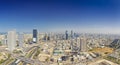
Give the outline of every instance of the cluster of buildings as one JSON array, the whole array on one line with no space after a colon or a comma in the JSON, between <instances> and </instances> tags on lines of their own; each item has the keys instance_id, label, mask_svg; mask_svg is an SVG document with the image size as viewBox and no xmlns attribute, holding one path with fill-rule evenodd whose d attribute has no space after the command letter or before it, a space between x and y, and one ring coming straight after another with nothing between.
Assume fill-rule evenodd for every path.
<instances>
[{"instance_id":1,"label":"cluster of buildings","mask_svg":"<svg viewBox=\"0 0 120 65\"><path fill-rule=\"evenodd\" d=\"M31 33L19 33L14 30L12 31L10 31L6 34L4 34L0 35L0 40L3 45L3 46L7 46L7 49L12 52L16 49L21 49L30 47L34 46L31 44L38 44L40 48L40 54L39 52L38 57L39 61L43 62L58 63L76 63L81 64L79 63L87 64L86 62L96 61L94 60L100 56L100 53L96 52L100 50L98 49L99 50L95 50L95 52L91 52L91 50L95 49L93 48L102 48L107 47L111 44L113 40L120 37L120 36L112 35L102 34L98 34L82 33L76 33L71 30L70 32L66 31L64 32L66 33L38 33L37 29L33 29L33 32ZM104 48L107 49L109 48Z\"/></svg>"},{"instance_id":2,"label":"cluster of buildings","mask_svg":"<svg viewBox=\"0 0 120 65\"><path fill-rule=\"evenodd\" d=\"M1 40L1 44L7 46L9 51L12 51L16 49L16 47L23 48L25 45L25 41L28 42L28 41L31 37L31 34L18 33L14 30L12 31L8 31L8 33L6 34L0 35L1 39L0 40ZM37 33L38 33L36 29L34 29L33 32L32 36L33 35L32 39L32 43L37 43L37 37L38 39L37 35L38 37Z\"/></svg>"},{"instance_id":3,"label":"cluster of buildings","mask_svg":"<svg viewBox=\"0 0 120 65\"><path fill-rule=\"evenodd\" d=\"M70 42L69 45L70 43L70 49L71 47L72 51L81 51L85 52L83 51L87 52L86 51L95 47L97 47L101 46L101 47L105 45L109 45L114 39L112 35L111 38L109 35L91 34L85 34L87 33L83 34L75 33L71 30L71 31L69 34L68 31L65 31L65 33L38 33L37 29L33 29L33 33L32 34L30 33L18 33L14 30L15 31L9 31L8 34L0 35L0 39L2 44L5 45L7 45L9 50L12 51L14 50L16 46L20 46L18 47L21 48L25 46L25 44L27 44L40 43L42 40L42 42L49 41L58 41L58 40L62 41L66 40Z\"/></svg>"}]
</instances>

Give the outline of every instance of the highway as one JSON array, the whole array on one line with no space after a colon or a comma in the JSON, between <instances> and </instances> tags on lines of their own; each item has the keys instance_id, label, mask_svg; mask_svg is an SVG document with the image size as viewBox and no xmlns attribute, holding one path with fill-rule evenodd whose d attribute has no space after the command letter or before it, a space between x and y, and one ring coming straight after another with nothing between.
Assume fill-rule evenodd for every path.
<instances>
[{"instance_id":1,"label":"highway","mask_svg":"<svg viewBox=\"0 0 120 65\"><path fill-rule=\"evenodd\" d=\"M31 57L36 51L39 47L38 46L34 46L34 47L29 48L28 52L26 53L25 57L20 57L22 56L16 57L13 58L17 59L10 64L8 65L18 65L18 63L22 61L23 63L23 65L25 65L29 63L33 65L33 62L36 62L30 59ZM19 60L19 61L18 62L18 60Z\"/></svg>"},{"instance_id":2,"label":"highway","mask_svg":"<svg viewBox=\"0 0 120 65\"><path fill-rule=\"evenodd\" d=\"M10 62L14 61L14 59L9 58L1 65L9 65Z\"/></svg>"},{"instance_id":3,"label":"highway","mask_svg":"<svg viewBox=\"0 0 120 65\"><path fill-rule=\"evenodd\" d=\"M39 47L37 47L35 46L36 48L32 47L33 48L32 51L31 50L25 56L27 59L24 58L22 61L24 61L23 65L26 65L26 64L30 63L31 65L33 62L32 60L30 60L33 54L36 52ZM30 58L28 59L28 58ZM25 59L25 60L24 59ZM31 62L32 62L32 63Z\"/></svg>"}]
</instances>

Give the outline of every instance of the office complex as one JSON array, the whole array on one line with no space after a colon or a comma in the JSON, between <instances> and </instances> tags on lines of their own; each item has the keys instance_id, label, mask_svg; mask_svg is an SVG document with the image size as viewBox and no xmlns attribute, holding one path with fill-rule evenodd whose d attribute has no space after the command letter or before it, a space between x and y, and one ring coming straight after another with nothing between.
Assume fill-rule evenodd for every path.
<instances>
[{"instance_id":1,"label":"office complex","mask_svg":"<svg viewBox=\"0 0 120 65\"><path fill-rule=\"evenodd\" d=\"M37 33L38 35L37 29L33 29L33 43L37 43Z\"/></svg>"},{"instance_id":2,"label":"office complex","mask_svg":"<svg viewBox=\"0 0 120 65\"><path fill-rule=\"evenodd\" d=\"M23 33L19 33L18 38L19 43L19 47L22 48L24 43L24 38Z\"/></svg>"},{"instance_id":3,"label":"office complex","mask_svg":"<svg viewBox=\"0 0 120 65\"><path fill-rule=\"evenodd\" d=\"M80 51L85 52L87 51L87 46L86 39L84 38L80 38Z\"/></svg>"},{"instance_id":4,"label":"office complex","mask_svg":"<svg viewBox=\"0 0 120 65\"><path fill-rule=\"evenodd\" d=\"M65 35L65 39L68 40L68 31L66 29Z\"/></svg>"},{"instance_id":5,"label":"office complex","mask_svg":"<svg viewBox=\"0 0 120 65\"><path fill-rule=\"evenodd\" d=\"M16 43L16 31L9 31L8 33L7 40L8 48L11 52L12 51L15 49Z\"/></svg>"},{"instance_id":6,"label":"office complex","mask_svg":"<svg viewBox=\"0 0 120 65\"><path fill-rule=\"evenodd\" d=\"M71 39L73 39L74 38L73 31L72 29L71 31Z\"/></svg>"},{"instance_id":7,"label":"office complex","mask_svg":"<svg viewBox=\"0 0 120 65\"><path fill-rule=\"evenodd\" d=\"M7 45L7 34L5 34L4 39L1 40L3 41L1 41L3 45Z\"/></svg>"}]
</instances>

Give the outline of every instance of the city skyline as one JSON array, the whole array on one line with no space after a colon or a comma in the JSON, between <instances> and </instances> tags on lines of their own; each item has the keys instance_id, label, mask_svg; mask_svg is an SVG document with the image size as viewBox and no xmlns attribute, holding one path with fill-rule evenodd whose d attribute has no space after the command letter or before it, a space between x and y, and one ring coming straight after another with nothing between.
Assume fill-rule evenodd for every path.
<instances>
[{"instance_id":1,"label":"city skyline","mask_svg":"<svg viewBox=\"0 0 120 65\"><path fill-rule=\"evenodd\" d=\"M66 30L72 30L76 32L80 32L95 33L108 33L119 34L120 32L120 24L119 20L120 22L119 16L120 18L120 6L119 8L120 1L116 0L115 1L113 0L50 0L52 1L46 0L34 0L36 1L30 0L10 0L12 1L6 0L8 1L0 1L0 10L1 8L0 15L1 13L0 18L1 23L0 26L0 31L6 32L10 30L16 29L18 31L26 32L30 32L35 28L39 30L41 32L63 32Z\"/></svg>"}]
</instances>

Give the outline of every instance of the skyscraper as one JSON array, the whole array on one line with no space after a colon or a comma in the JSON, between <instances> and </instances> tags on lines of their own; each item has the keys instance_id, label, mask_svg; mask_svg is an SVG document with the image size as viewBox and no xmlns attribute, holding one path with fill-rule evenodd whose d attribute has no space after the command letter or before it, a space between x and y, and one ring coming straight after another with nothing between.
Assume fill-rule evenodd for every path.
<instances>
[{"instance_id":1,"label":"skyscraper","mask_svg":"<svg viewBox=\"0 0 120 65\"><path fill-rule=\"evenodd\" d=\"M68 31L66 29L65 35L65 39L68 40Z\"/></svg>"},{"instance_id":2,"label":"skyscraper","mask_svg":"<svg viewBox=\"0 0 120 65\"><path fill-rule=\"evenodd\" d=\"M47 41L47 33L45 33L44 38L45 41Z\"/></svg>"},{"instance_id":3,"label":"skyscraper","mask_svg":"<svg viewBox=\"0 0 120 65\"><path fill-rule=\"evenodd\" d=\"M8 48L11 52L12 51L15 49L16 43L16 31L9 31L8 33L7 40Z\"/></svg>"},{"instance_id":4,"label":"skyscraper","mask_svg":"<svg viewBox=\"0 0 120 65\"><path fill-rule=\"evenodd\" d=\"M33 42L36 43L37 43L37 33L38 35L37 29L33 29Z\"/></svg>"},{"instance_id":5,"label":"skyscraper","mask_svg":"<svg viewBox=\"0 0 120 65\"><path fill-rule=\"evenodd\" d=\"M3 38L2 43L3 45L7 45L7 35L5 35L4 40Z\"/></svg>"},{"instance_id":6,"label":"skyscraper","mask_svg":"<svg viewBox=\"0 0 120 65\"><path fill-rule=\"evenodd\" d=\"M23 33L19 33L18 37L19 43L19 47L22 48L24 43L24 38Z\"/></svg>"},{"instance_id":7,"label":"skyscraper","mask_svg":"<svg viewBox=\"0 0 120 65\"><path fill-rule=\"evenodd\" d=\"M71 31L71 39L73 39L74 38L73 31L72 29Z\"/></svg>"},{"instance_id":8,"label":"skyscraper","mask_svg":"<svg viewBox=\"0 0 120 65\"><path fill-rule=\"evenodd\" d=\"M80 38L80 51L85 52L87 51L87 46L86 39L84 38Z\"/></svg>"}]
</instances>

